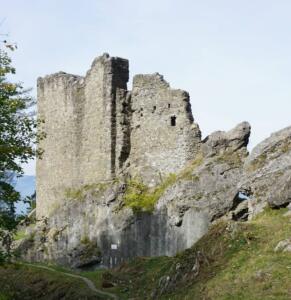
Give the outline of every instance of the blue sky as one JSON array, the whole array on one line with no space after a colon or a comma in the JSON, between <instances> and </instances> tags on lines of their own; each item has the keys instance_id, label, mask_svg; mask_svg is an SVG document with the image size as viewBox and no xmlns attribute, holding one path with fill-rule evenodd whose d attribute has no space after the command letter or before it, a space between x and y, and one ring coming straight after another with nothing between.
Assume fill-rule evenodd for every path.
<instances>
[{"instance_id":1,"label":"blue sky","mask_svg":"<svg viewBox=\"0 0 291 300\"><path fill-rule=\"evenodd\" d=\"M291 124L291 0L254 0L250 1L212 0L149 0L145 1L131 0L45 0L2 0L0 18L2 20L1 31L10 35L9 39L17 42L19 49L13 54L14 64L17 69L17 79L22 81L26 87L33 87L35 92L36 78L59 70L83 75L89 67L94 57L106 52L113 56L120 56L129 59L131 80L133 74L159 72L169 81L172 87L184 89L190 93L194 118L199 124L204 136L216 130L229 130L241 121L248 120L252 126L251 148L273 132ZM34 174L34 164L30 163L25 169L27 174Z\"/></svg>"}]
</instances>

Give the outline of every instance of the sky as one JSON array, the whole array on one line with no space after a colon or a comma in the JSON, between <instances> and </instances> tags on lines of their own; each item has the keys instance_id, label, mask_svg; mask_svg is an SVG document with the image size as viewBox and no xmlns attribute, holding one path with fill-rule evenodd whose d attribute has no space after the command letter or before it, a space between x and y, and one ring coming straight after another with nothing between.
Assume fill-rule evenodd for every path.
<instances>
[{"instance_id":1,"label":"sky","mask_svg":"<svg viewBox=\"0 0 291 300\"><path fill-rule=\"evenodd\" d=\"M250 149L274 132L291 124L291 0L235 0L149 0L145 1L131 0L8 0L0 0L1 6L0 19L1 23L0 32L9 34L8 40L17 42L19 48L13 55L13 63L17 70L16 80L22 81L25 87L33 88L32 94L36 95L36 77L60 71L82 75L88 70L94 58L106 52L113 56L118 56L130 59L130 87L133 74L161 72L173 88L184 89L190 93L193 115L201 130L204 137L216 130L229 130L242 121L249 121L252 127ZM26 174L35 174L34 163L32 162L24 167Z\"/></svg>"}]
</instances>

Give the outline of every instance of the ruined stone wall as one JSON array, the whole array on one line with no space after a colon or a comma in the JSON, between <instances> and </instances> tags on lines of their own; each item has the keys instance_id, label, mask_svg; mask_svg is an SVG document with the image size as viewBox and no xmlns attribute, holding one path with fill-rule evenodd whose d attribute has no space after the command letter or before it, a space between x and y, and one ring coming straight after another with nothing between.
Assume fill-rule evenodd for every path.
<instances>
[{"instance_id":1,"label":"ruined stone wall","mask_svg":"<svg viewBox=\"0 0 291 300\"><path fill-rule=\"evenodd\" d=\"M154 185L163 177L171 173L176 173L184 167L188 161L194 159L196 153L201 139L201 134L198 125L193 123L193 119L189 97L188 93L184 91L171 89L168 83L164 80L162 76L157 73L150 75L136 75L133 80L133 86L131 99L133 112L132 119L131 144L130 162L131 164L131 175L141 177L146 184Z\"/></svg>"},{"instance_id":2,"label":"ruined stone wall","mask_svg":"<svg viewBox=\"0 0 291 300\"><path fill-rule=\"evenodd\" d=\"M77 141L78 133L78 123L80 112L80 106L76 99L82 99L83 95L80 83L81 78L76 76L63 73L58 73L53 75L38 79L38 116L44 120L43 130L46 134L46 139L42 141L40 146L44 151L42 159L37 161L37 174L36 178L37 198L37 210L38 216L46 216L50 210L54 209L64 196L64 189L78 184L78 152L79 145Z\"/></svg>"},{"instance_id":3,"label":"ruined stone wall","mask_svg":"<svg viewBox=\"0 0 291 300\"><path fill-rule=\"evenodd\" d=\"M85 99L82 121L82 133L79 140L82 142L80 162L80 181L84 184L91 184L102 181L113 179L116 173L116 160L119 156L117 146L122 143L123 136L119 135L122 130L123 124L117 123L116 118L122 108L122 104L126 99L128 75L128 61L120 58L111 58L107 55L95 59L91 68L87 74L84 87Z\"/></svg>"},{"instance_id":4,"label":"ruined stone wall","mask_svg":"<svg viewBox=\"0 0 291 300\"><path fill-rule=\"evenodd\" d=\"M75 190L83 186L111 180L120 175L129 175L140 178L143 182L151 186L158 184L166 175L179 172L190 160L194 159L201 140L200 128L194 123L188 93L184 91L171 89L160 74L134 76L132 93L127 91L128 71L128 60L114 57L105 54L95 59L90 69L84 77L67 74L62 72L38 79L38 105L39 117L45 120L43 129L47 135L46 139L42 141L40 147L44 149L43 159L37 161L37 216L47 216L67 199L66 193L71 189Z\"/></svg>"},{"instance_id":5,"label":"ruined stone wall","mask_svg":"<svg viewBox=\"0 0 291 300\"><path fill-rule=\"evenodd\" d=\"M116 166L122 168L122 163L115 163L117 159L125 154L118 153L123 149L117 149L117 144L124 144L122 132L126 132L128 125L116 121L116 116L121 114L122 104L127 101L126 93L128 77L128 61L120 58L112 58L106 54L94 60L91 68L84 78L64 73L59 73L38 79L38 116L45 121L43 128L47 137L41 142L40 147L45 150L42 159L37 161L37 217L47 216L60 205L66 196L66 191L72 188L76 189L83 185L114 179L117 170Z\"/></svg>"}]
</instances>

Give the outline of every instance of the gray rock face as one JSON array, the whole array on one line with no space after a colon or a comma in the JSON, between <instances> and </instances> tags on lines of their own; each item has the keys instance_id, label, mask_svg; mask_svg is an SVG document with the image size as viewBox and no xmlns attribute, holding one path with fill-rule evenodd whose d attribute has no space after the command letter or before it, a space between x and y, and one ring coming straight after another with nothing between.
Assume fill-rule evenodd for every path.
<instances>
[{"instance_id":1,"label":"gray rock face","mask_svg":"<svg viewBox=\"0 0 291 300\"><path fill-rule=\"evenodd\" d=\"M235 128L228 132L219 131L215 132L210 135L203 141L202 150L204 154L208 156L212 156L218 154L227 150L230 151L235 151L247 146L249 141L250 133L251 128L249 123L243 122L235 127Z\"/></svg>"},{"instance_id":2,"label":"gray rock face","mask_svg":"<svg viewBox=\"0 0 291 300\"><path fill-rule=\"evenodd\" d=\"M276 252L291 252L291 239L285 239L287 240L283 240L278 243L274 250Z\"/></svg>"},{"instance_id":3,"label":"gray rock face","mask_svg":"<svg viewBox=\"0 0 291 300\"><path fill-rule=\"evenodd\" d=\"M238 188L250 197L249 206L250 214L255 214L260 211L268 204L272 207L277 207L287 205L291 200L291 191L290 187L291 173L291 126L273 134L257 146L254 149L250 155L246 160L244 166L244 174Z\"/></svg>"},{"instance_id":4,"label":"gray rock face","mask_svg":"<svg viewBox=\"0 0 291 300\"><path fill-rule=\"evenodd\" d=\"M189 162L183 170L177 173L175 182L166 188L164 192L157 202L153 212L143 212L135 213L129 208L124 205L124 195L127 189L126 182L113 182L103 185L85 187L83 191L72 193L72 199L63 201L63 205L58 208L36 231L45 233L43 241L35 238L33 247L26 253L25 257L35 260L52 260L62 264L73 266L79 266L94 263L110 267L115 266L133 257L140 256L149 256L172 255L189 247L207 232L211 222L236 208L237 186L243 171L243 163L247 153L246 145L239 147L221 147L219 154L209 157L200 152L193 161ZM83 240L89 241L93 248L100 250L100 262L98 262L99 256L89 251L85 258L80 261L78 253L84 258ZM236 140L242 140L246 134L242 130L242 136L236 135ZM38 256L33 255L38 248Z\"/></svg>"},{"instance_id":5,"label":"gray rock face","mask_svg":"<svg viewBox=\"0 0 291 300\"><path fill-rule=\"evenodd\" d=\"M202 145L213 139L214 135L201 143L201 150L194 160L188 163L184 169L176 174L176 180L166 188L157 202L153 212L143 212L135 213L128 207L124 206L124 198L127 188L127 182L113 182L86 187L77 193L72 193L71 198L63 200L63 204L47 219L37 222L33 239L24 242L22 246L24 258L35 261L52 260L62 264L78 267L93 264L101 266L113 267L133 257L140 256L149 256L172 255L191 246L206 233L210 225L221 217L236 220L246 220L261 211L262 207L269 205L273 206L284 205L290 202L290 181L287 180L290 173L290 129L286 129L275 134L254 149L253 153L249 157L246 147L250 129L246 122L227 133L220 133L224 142L213 143L212 150L210 144L205 147ZM261 161L261 155L268 157L267 161Z\"/></svg>"}]
</instances>

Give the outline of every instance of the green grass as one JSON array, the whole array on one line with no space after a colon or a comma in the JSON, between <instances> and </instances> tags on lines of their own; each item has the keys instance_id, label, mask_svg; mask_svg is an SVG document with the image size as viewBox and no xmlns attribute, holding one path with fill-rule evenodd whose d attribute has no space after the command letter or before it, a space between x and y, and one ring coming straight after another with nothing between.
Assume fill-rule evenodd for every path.
<instances>
[{"instance_id":1,"label":"green grass","mask_svg":"<svg viewBox=\"0 0 291 300\"><path fill-rule=\"evenodd\" d=\"M4 293L0 291L0 300L11 300L12 299L10 295L6 294L4 294Z\"/></svg>"},{"instance_id":2,"label":"green grass","mask_svg":"<svg viewBox=\"0 0 291 300\"><path fill-rule=\"evenodd\" d=\"M18 264L11 264L9 265L4 265L0 266L0 299L15 300L42 299L42 300L63 299L88 299L86 300L101 299L95 293L88 289L85 283L79 279L69 277L53 271L44 270L34 267L26 266Z\"/></svg>"},{"instance_id":3,"label":"green grass","mask_svg":"<svg viewBox=\"0 0 291 300\"><path fill-rule=\"evenodd\" d=\"M275 253L274 249L278 242L289 237L291 228L290 219L282 216L283 210L274 211L268 210L255 220L243 226L240 230L237 238L250 237L247 244L235 248L234 244L237 240L230 240L228 247L234 247L235 251L231 256L227 250L226 253L227 261L223 262L223 267L214 277L207 281L204 291L205 295L210 299L291 299L291 288L288 286L291 278L291 253ZM193 291L197 290L197 286Z\"/></svg>"},{"instance_id":4,"label":"green grass","mask_svg":"<svg viewBox=\"0 0 291 300\"><path fill-rule=\"evenodd\" d=\"M211 227L209 232L192 247L172 257L136 258L114 270L98 270L90 272L81 272L81 275L85 276L93 281L97 287L119 295L121 299L150 299L155 291L158 300L190 300L195 299L220 300L233 299L248 300L273 299L284 300L291 299L291 253L285 252L274 252L274 248L282 240L290 238L291 228L291 218L283 216L287 209L272 210L267 209L250 222L219 222ZM54 295L55 291L71 290L72 294L69 299L78 299L77 296L84 295L88 292L82 282L75 281L55 273L16 266L17 267L0 268L0 299L21 299L14 296L22 289L28 293L36 292L40 289L45 290L48 295ZM57 270L65 272L74 272L57 266L52 266ZM198 275L193 267L199 261L199 270ZM103 288L106 282L114 285L109 288ZM55 299L53 298L43 298L39 299ZM7 284L13 282L12 286Z\"/></svg>"}]
</instances>

